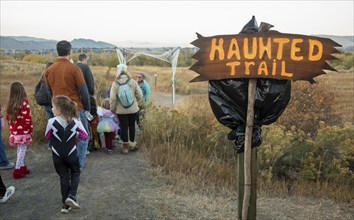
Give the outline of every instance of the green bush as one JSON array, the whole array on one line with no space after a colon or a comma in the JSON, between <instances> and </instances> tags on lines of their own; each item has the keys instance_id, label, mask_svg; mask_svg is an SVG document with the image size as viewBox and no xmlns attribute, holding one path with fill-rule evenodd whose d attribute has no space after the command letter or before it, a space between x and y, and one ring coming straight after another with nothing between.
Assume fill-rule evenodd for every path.
<instances>
[{"instance_id":1,"label":"green bush","mask_svg":"<svg viewBox=\"0 0 354 220\"><path fill-rule=\"evenodd\" d=\"M283 179L290 180L299 180L328 181L334 182L351 181L354 185L354 176L348 164L353 160L354 152L354 138L352 134L354 133L354 128L352 124L348 123L341 127L335 126L327 126L324 122L320 122L318 133L314 139L308 136L303 132L294 128L286 130L284 126L276 125L264 126L263 131L263 143L259 148L259 169L262 177Z\"/></svg>"}]
</instances>

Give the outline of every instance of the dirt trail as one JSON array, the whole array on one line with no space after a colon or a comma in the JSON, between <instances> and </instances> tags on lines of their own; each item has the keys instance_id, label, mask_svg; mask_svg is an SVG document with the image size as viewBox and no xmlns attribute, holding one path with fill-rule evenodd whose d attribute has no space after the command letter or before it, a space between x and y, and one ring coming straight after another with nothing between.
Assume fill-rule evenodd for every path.
<instances>
[{"instance_id":1,"label":"dirt trail","mask_svg":"<svg viewBox=\"0 0 354 220\"><path fill-rule=\"evenodd\" d=\"M145 206L145 201L141 198L145 190L157 188L159 186L146 171L147 168L145 163L139 159L138 152L125 155L116 152L111 155L107 155L103 150L92 152L88 156L86 166L81 175L81 179L78 192L78 200L81 205L81 210L77 211L71 211L68 215L60 214L61 202L61 198L59 184L59 178L54 169L51 156L52 153L44 145L41 149L29 150L26 156L27 165L31 169L31 173L24 178L16 180L12 179L12 170L1 171L2 176L4 181L7 186L12 185L16 186L16 193L6 203L0 205L0 219L53 219L71 217L69 218L90 219L97 219L103 217L113 219L155 219L159 216L150 208ZM10 152L12 161L14 160L14 152Z\"/></svg>"},{"instance_id":2,"label":"dirt trail","mask_svg":"<svg viewBox=\"0 0 354 220\"><path fill-rule=\"evenodd\" d=\"M154 103L156 103L157 106L168 107L168 108L172 108L172 94L170 93L169 93L156 92L152 93L152 98L151 98ZM185 97L186 97L185 95L181 95L175 94L175 104L181 100Z\"/></svg>"},{"instance_id":3,"label":"dirt trail","mask_svg":"<svg viewBox=\"0 0 354 220\"><path fill-rule=\"evenodd\" d=\"M103 149L90 153L87 158L86 165L81 175L81 180L78 191L78 200L81 206L80 211L71 211L66 214L60 213L61 201L59 178L55 171L52 162L51 153L45 145L27 150L26 163L31 173L22 179L14 180L12 176L12 170L0 170L2 177L7 186L12 185L16 187L16 193L5 203L0 205L0 220L27 219L33 220L42 219L98 219L102 220L111 219L236 219L237 213L237 202L235 197L231 197L221 191L220 196L202 194L198 192L180 194L176 194L171 186L160 180L155 178L148 172L149 167L142 158L140 151L124 155L120 153L118 147L114 148L114 154L108 156ZM328 200L317 200L293 198L270 198L258 197L257 202L257 218L262 220L285 219L296 219L300 220L309 219L313 220L354 219L354 204L348 204L340 205ZM169 105L171 96L156 93L153 97L159 100L159 105L165 106ZM16 150L6 148L7 154L10 161L16 161ZM176 100L181 100L179 96Z\"/></svg>"}]
</instances>

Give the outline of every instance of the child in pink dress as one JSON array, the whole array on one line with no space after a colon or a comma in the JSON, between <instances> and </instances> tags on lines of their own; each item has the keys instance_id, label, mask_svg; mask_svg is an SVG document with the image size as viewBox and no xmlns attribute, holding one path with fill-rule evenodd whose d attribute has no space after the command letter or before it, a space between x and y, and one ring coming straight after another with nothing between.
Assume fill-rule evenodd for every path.
<instances>
[{"instance_id":1,"label":"child in pink dress","mask_svg":"<svg viewBox=\"0 0 354 220\"><path fill-rule=\"evenodd\" d=\"M24 177L31 172L27 168L24 161L27 148L28 145L32 144L32 140L31 135L33 130L33 126L32 121L31 112L24 86L21 82L13 82L10 87L10 94L6 109L6 119L8 122L10 130L9 145L12 147L17 147L17 158L15 168L13 172L13 177L16 179Z\"/></svg>"},{"instance_id":2,"label":"child in pink dress","mask_svg":"<svg viewBox=\"0 0 354 220\"><path fill-rule=\"evenodd\" d=\"M107 149L107 154L112 154L113 142L114 137L115 138L116 134L119 129L118 123L118 119L116 115L110 111L110 106L109 99L107 98L102 101L102 107L98 107L97 113L99 117L99 122L97 127L97 131L100 133L104 133L105 141L105 145Z\"/></svg>"}]
</instances>

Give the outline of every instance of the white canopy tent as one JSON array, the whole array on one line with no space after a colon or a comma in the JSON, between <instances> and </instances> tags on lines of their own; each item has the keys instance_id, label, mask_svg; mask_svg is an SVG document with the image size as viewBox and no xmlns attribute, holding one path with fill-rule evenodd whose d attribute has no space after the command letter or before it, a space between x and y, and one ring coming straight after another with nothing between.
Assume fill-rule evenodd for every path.
<instances>
[{"instance_id":1,"label":"white canopy tent","mask_svg":"<svg viewBox=\"0 0 354 220\"><path fill-rule=\"evenodd\" d=\"M161 54L156 54L150 53L147 51L136 51L130 50L123 48L116 48L116 50L118 58L120 64L126 64L135 58L141 55L144 55L158 59L171 63L172 69L172 106L175 106L175 80L174 82L178 58L180 51L180 47L178 47L167 50Z\"/></svg>"}]
</instances>

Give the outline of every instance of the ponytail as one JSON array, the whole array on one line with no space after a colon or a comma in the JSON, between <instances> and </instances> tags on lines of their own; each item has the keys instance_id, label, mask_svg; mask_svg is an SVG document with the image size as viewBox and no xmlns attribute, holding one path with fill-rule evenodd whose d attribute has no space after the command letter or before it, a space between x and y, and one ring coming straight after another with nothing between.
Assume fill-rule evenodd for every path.
<instances>
[{"instance_id":1,"label":"ponytail","mask_svg":"<svg viewBox=\"0 0 354 220\"><path fill-rule=\"evenodd\" d=\"M71 122L73 118L77 117L77 110L76 112L77 107L77 103L73 101L68 97L63 95L57 95L59 96L55 96L52 101L55 106L59 109L62 115L68 122L69 123Z\"/></svg>"}]
</instances>

